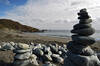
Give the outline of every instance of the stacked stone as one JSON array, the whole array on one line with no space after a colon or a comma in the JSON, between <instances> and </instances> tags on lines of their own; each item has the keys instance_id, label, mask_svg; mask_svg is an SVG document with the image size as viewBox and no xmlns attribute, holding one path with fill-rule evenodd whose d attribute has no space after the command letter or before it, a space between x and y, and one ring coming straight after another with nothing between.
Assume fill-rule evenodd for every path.
<instances>
[{"instance_id":1,"label":"stacked stone","mask_svg":"<svg viewBox=\"0 0 100 66\"><path fill-rule=\"evenodd\" d=\"M27 66L27 65L32 63L32 60L33 62L36 61L37 56L33 55L32 54L32 50L31 50L29 45L21 43L19 43L14 51L16 53L14 57L14 63L13 61L14 66ZM37 61L35 64L38 65Z\"/></svg>"},{"instance_id":2,"label":"stacked stone","mask_svg":"<svg viewBox=\"0 0 100 66\"><path fill-rule=\"evenodd\" d=\"M94 34L95 30L92 28L90 22L91 24L92 20L88 14L87 10L85 9L81 9L79 13L77 14L79 15L78 19L80 20L78 24L74 25L73 29L74 27L74 29L70 32L75 34L73 35L72 36L72 41L69 42L67 46L67 47L69 51L67 52L67 56L68 56L64 61L64 66L100 66L100 61L98 59L96 54L89 46L95 43L95 39L91 37L88 37L93 34Z\"/></svg>"}]
</instances>

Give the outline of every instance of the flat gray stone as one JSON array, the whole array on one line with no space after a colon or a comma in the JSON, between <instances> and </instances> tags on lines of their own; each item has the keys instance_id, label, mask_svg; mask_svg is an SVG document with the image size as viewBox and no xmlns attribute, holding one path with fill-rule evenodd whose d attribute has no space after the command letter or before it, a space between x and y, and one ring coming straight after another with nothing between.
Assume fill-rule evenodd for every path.
<instances>
[{"instance_id":1,"label":"flat gray stone","mask_svg":"<svg viewBox=\"0 0 100 66\"><path fill-rule=\"evenodd\" d=\"M28 49L24 50L24 49L19 50L17 49L12 52L20 54L24 53L32 51L30 50L32 49Z\"/></svg>"},{"instance_id":2,"label":"flat gray stone","mask_svg":"<svg viewBox=\"0 0 100 66\"><path fill-rule=\"evenodd\" d=\"M76 43L72 41L67 44L67 49L71 52L77 54L88 56L94 55L95 54L93 50L89 47L83 46L84 45L74 44Z\"/></svg>"},{"instance_id":3,"label":"flat gray stone","mask_svg":"<svg viewBox=\"0 0 100 66\"><path fill-rule=\"evenodd\" d=\"M75 24L73 28L76 30L79 29L90 28L91 28L91 24L76 24L76 26Z\"/></svg>"},{"instance_id":4,"label":"flat gray stone","mask_svg":"<svg viewBox=\"0 0 100 66\"><path fill-rule=\"evenodd\" d=\"M83 45L91 45L95 43L95 39L91 37L82 36L76 35L72 35L72 40Z\"/></svg>"},{"instance_id":5,"label":"flat gray stone","mask_svg":"<svg viewBox=\"0 0 100 66\"><path fill-rule=\"evenodd\" d=\"M30 48L31 47L27 44L23 43L19 43L17 44L18 48L16 49L25 49L25 50Z\"/></svg>"},{"instance_id":6,"label":"flat gray stone","mask_svg":"<svg viewBox=\"0 0 100 66\"><path fill-rule=\"evenodd\" d=\"M87 36L91 35L95 33L95 30L92 28L84 28L84 29L72 30L71 33L73 33L83 36Z\"/></svg>"}]
</instances>

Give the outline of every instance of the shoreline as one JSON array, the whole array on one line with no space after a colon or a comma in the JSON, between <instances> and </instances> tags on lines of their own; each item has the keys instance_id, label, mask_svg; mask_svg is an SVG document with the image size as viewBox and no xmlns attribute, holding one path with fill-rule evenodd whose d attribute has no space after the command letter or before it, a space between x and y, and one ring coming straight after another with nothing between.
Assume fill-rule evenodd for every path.
<instances>
[{"instance_id":1,"label":"shoreline","mask_svg":"<svg viewBox=\"0 0 100 66\"><path fill-rule=\"evenodd\" d=\"M71 37L62 38L58 37L42 36L41 36L37 34L35 34L31 33L33 34L28 33L30 34L26 33L21 33L7 32L9 33L5 32L7 33L1 33L3 34L0 33L1 34L0 38L0 42L10 42L23 43L27 43L28 44L32 42L35 43L48 44L56 43L60 45L65 44L67 44L70 40L71 42ZM91 46L93 50L100 52L100 41L96 41L96 43ZM4 35L4 36L3 37L3 35Z\"/></svg>"}]
</instances>

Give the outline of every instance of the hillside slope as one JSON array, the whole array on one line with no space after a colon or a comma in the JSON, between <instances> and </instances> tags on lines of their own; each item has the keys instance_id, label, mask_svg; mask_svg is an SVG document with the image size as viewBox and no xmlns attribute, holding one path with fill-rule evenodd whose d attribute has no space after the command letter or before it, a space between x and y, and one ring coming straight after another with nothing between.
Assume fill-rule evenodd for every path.
<instances>
[{"instance_id":1,"label":"hillside slope","mask_svg":"<svg viewBox=\"0 0 100 66\"><path fill-rule=\"evenodd\" d=\"M39 29L28 26L27 25L23 25L18 22L8 19L0 19L0 29L4 29L13 30L24 32L38 32L39 30Z\"/></svg>"}]
</instances>

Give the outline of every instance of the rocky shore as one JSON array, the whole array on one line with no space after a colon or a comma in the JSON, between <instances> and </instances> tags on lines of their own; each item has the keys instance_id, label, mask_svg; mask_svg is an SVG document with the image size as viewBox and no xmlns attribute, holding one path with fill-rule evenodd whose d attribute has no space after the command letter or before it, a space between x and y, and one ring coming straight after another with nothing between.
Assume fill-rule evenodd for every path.
<instances>
[{"instance_id":1,"label":"rocky shore","mask_svg":"<svg viewBox=\"0 0 100 66\"><path fill-rule=\"evenodd\" d=\"M28 64L38 66L42 66L40 65L45 66L56 66L57 65L58 66L62 66L63 64L64 58L68 57L66 56L67 48L66 50L66 45L62 44L64 45L59 45L55 43L51 44L46 44L48 45L42 44L38 44L32 43L28 44L22 43L6 42L2 42L2 46L1 44L0 49L2 51L8 51L8 50L13 52L14 53L13 57L13 61L12 62L11 61L12 65L17 66L24 66Z\"/></svg>"},{"instance_id":2,"label":"rocky shore","mask_svg":"<svg viewBox=\"0 0 100 66\"><path fill-rule=\"evenodd\" d=\"M0 58L0 65L5 66L24 66L28 64L28 66L62 66L64 62L64 59L67 57L66 52L68 51L65 44L60 45L56 43L45 44L39 43L34 43L32 42L28 44L24 43L7 42L1 42L0 45L0 55L1 53ZM98 56L100 60L100 53L98 53Z\"/></svg>"}]
</instances>

